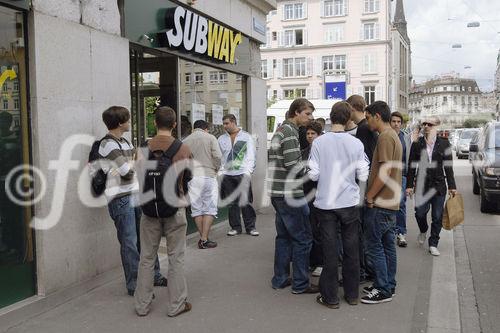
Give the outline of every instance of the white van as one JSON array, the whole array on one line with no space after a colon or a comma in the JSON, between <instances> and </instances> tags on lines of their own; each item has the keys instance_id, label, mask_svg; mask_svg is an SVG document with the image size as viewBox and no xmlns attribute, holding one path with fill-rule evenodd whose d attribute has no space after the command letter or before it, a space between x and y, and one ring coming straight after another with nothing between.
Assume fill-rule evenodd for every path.
<instances>
[{"instance_id":1,"label":"white van","mask_svg":"<svg viewBox=\"0 0 500 333\"><path fill-rule=\"evenodd\" d=\"M287 112L293 100L282 100L277 102L271 106L267 110L267 142L269 147L272 137L278 126L280 126L285 119L286 112ZM342 101L339 99L310 99L309 101L314 105L315 109L313 115L315 119L320 118L324 118L326 121L325 131L328 131L330 127L330 114L332 106L337 102Z\"/></svg>"}]
</instances>

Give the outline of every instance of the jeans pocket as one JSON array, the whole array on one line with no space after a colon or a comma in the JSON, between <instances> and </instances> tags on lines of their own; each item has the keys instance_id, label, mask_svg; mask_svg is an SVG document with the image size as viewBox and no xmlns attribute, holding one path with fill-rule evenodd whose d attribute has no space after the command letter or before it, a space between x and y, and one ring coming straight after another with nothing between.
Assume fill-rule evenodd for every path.
<instances>
[{"instance_id":1,"label":"jeans pocket","mask_svg":"<svg viewBox=\"0 0 500 333\"><path fill-rule=\"evenodd\" d=\"M124 196L122 197L113 199L108 205L108 210L112 219L115 220L119 215L123 213L124 209L130 202L130 197L128 196Z\"/></svg>"}]
</instances>

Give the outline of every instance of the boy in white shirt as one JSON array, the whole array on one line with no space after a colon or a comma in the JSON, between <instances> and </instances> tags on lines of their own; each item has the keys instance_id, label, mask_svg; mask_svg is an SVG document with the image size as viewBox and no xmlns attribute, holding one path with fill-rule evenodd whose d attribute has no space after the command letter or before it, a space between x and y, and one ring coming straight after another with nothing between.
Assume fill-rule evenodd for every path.
<instances>
[{"instance_id":1,"label":"boy in white shirt","mask_svg":"<svg viewBox=\"0 0 500 333\"><path fill-rule=\"evenodd\" d=\"M350 118L351 108L347 102L338 102L333 107L330 115L332 127L330 131L315 140L312 145L309 163L309 177L314 181L318 181L318 185L314 205L320 221L320 229L322 236L322 246L325 260L319 283L320 293L317 298L318 303L330 308L339 308L338 289L338 275L337 226L341 228L343 251L343 263L342 268L344 293L344 297L348 304L353 305L357 304L359 295L359 214L359 210L356 206L360 204L360 189L356 181L366 181L369 173L369 162L364 152L364 147L360 140L345 132L345 128Z\"/></svg>"}]
</instances>

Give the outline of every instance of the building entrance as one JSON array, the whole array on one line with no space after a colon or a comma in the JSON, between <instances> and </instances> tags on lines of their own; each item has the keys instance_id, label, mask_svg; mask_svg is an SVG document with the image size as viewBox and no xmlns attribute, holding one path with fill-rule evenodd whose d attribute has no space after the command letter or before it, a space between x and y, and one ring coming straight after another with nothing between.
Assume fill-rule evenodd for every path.
<instances>
[{"instance_id":1,"label":"building entrance","mask_svg":"<svg viewBox=\"0 0 500 333\"><path fill-rule=\"evenodd\" d=\"M33 233L29 226L31 218L31 209L21 203L30 198L22 197L23 193L27 193L32 184L16 180L26 171L21 166L29 164L29 144L27 106L26 60L24 30L25 16L22 12L0 6L0 73L0 223L0 308L24 299L35 294L35 286Z\"/></svg>"}]
</instances>

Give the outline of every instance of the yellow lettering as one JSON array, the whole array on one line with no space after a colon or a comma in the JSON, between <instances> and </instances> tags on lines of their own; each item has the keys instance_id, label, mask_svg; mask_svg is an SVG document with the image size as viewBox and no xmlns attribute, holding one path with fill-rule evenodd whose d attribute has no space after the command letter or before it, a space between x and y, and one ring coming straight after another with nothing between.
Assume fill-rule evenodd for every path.
<instances>
[{"instance_id":1,"label":"yellow lettering","mask_svg":"<svg viewBox=\"0 0 500 333\"><path fill-rule=\"evenodd\" d=\"M242 40L242 36L241 33L238 33L233 37L234 34L232 30L231 33L231 46L230 57L229 62L233 64L234 64L236 48L240 44Z\"/></svg>"},{"instance_id":2,"label":"yellow lettering","mask_svg":"<svg viewBox=\"0 0 500 333\"><path fill-rule=\"evenodd\" d=\"M208 44L208 53L207 51L208 56L215 57L213 58L218 58L220 47L221 42L224 30L224 28L218 25L211 21L209 21Z\"/></svg>"},{"instance_id":3,"label":"yellow lettering","mask_svg":"<svg viewBox=\"0 0 500 333\"><path fill-rule=\"evenodd\" d=\"M220 52L218 59L219 57L219 60L223 60L224 57L226 59L223 61L229 62L229 57L230 37L230 32L227 28L226 30L225 28Z\"/></svg>"}]
</instances>

